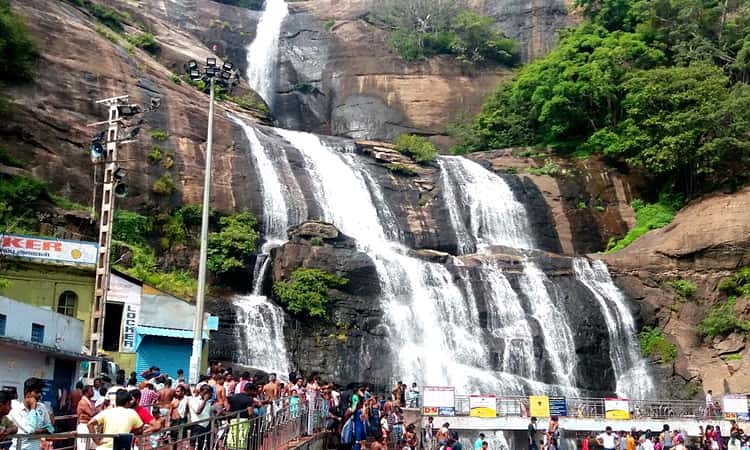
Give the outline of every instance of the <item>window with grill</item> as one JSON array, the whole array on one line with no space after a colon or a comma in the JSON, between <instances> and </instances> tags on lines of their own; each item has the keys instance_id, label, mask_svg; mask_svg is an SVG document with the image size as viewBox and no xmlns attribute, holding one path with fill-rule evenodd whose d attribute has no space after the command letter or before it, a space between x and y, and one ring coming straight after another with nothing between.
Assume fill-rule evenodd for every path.
<instances>
[{"instance_id":1,"label":"window with grill","mask_svg":"<svg viewBox=\"0 0 750 450\"><path fill-rule=\"evenodd\" d=\"M64 291L59 297L58 301L57 312L69 316L74 317L76 312L77 294L71 291Z\"/></svg>"},{"instance_id":2,"label":"window with grill","mask_svg":"<svg viewBox=\"0 0 750 450\"><path fill-rule=\"evenodd\" d=\"M40 324L32 323L31 338L31 342L43 343L44 339L44 326Z\"/></svg>"},{"instance_id":3,"label":"window with grill","mask_svg":"<svg viewBox=\"0 0 750 450\"><path fill-rule=\"evenodd\" d=\"M5 314L0 314L0 336L4 336L6 331L6 320L7 318Z\"/></svg>"}]
</instances>

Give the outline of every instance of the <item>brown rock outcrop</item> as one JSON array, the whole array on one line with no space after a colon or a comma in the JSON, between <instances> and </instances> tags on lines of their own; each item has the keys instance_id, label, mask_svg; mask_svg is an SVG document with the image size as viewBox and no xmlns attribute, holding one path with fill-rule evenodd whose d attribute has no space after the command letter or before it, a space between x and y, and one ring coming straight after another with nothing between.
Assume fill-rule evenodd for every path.
<instances>
[{"instance_id":1,"label":"brown rock outcrop","mask_svg":"<svg viewBox=\"0 0 750 450\"><path fill-rule=\"evenodd\" d=\"M717 288L719 282L738 268L750 264L750 187L736 193L711 195L693 202L678 213L670 225L649 232L618 253L595 256L607 262L617 284L632 298L640 302L642 318L646 324L660 326L671 341L677 345L678 357L672 373L685 380L701 382L704 389L711 389L715 392L747 392L750 388L750 378L743 374L750 365L750 355L746 347L747 335L734 334L708 342L702 339L697 327L713 304L725 301L725 297ZM667 283L676 280L687 280L697 286L697 292L688 298L681 298ZM734 312L746 317L746 299L738 299Z\"/></svg>"}]
</instances>

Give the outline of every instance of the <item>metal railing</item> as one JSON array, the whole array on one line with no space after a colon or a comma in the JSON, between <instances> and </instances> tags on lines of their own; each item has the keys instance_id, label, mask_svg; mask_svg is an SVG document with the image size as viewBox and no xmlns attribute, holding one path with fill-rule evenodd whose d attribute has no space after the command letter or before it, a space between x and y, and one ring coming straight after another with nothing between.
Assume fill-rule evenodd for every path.
<instances>
[{"instance_id":1,"label":"metal railing","mask_svg":"<svg viewBox=\"0 0 750 450\"><path fill-rule=\"evenodd\" d=\"M87 450L94 449L107 439L113 440L115 450L135 449L140 450L160 449L187 450L277 450L306 435L311 435L323 430L328 411L319 401L312 409L305 402L299 405L269 410L261 416L246 418L246 411L213 416L208 419L182 424L138 435L126 434L113 435L109 434L84 434L69 432L41 435L15 435L0 443L0 448L5 448L12 443L17 450L47 450L52 448L62 450Z\"/></svg>"},{"instance_id":2,"label":"metal railing","mask_svg":"<svg viewBox=\"0 0 750 450\"><path fill-rule=\"evenodd\" d=\"M677 400L629 400L630 417L634 419L666 419L673 418L696 419L721 419L724 415L718 402L711 409L703 402L699 401ZM578 398L564 397L567 412L566 417L583 418L605 418L605 398ZM529 417L528 397L498 397L496 399L496 411L498 417ZM455 395L455 413L459 416L465 416L470 414L470 401L468 395Z\"/></svg>"}]
</instances>

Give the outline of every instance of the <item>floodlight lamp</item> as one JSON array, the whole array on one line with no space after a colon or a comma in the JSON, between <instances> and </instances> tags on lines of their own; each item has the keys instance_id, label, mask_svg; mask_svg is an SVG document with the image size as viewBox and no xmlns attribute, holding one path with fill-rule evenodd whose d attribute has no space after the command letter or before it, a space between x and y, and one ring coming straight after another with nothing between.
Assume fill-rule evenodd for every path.
<instances>
[{"instance_id":1,"label":"floodlight lamp","mask_svg":"<svg viewBox=\"0 0 750 450\"><path fill-rule=\"evenodd\" d=\"M196 70L198 69L198 65L197 61L193 60L191 60L187 62L188 71Z\"/></svg>"},{"instance_id":2,"label":"floodlight lamp","mask_svg":"<svg viewBox=\"0 0 750 450\"><path fill-rule=\"evenodd\" d=\"M189 73L191 80L198 80L202 78L201 72L199 70L195 69L196 70L191 70Z\"/></svg>"},{"instance_id":3,"label":"floodlight lamp","mask_svg":"<svg viewBox=\"0 0 750 450\"><path fill-rule=\"evenodd\" d=\"M224 62L222 68L223 71L230 72L233 70L233 64L230 62Z\"/></svg>"},{"instance_id":4,"label":"floodlight lamp","mask_svg":"<svg viewBox=\"0 0 750 450\"><path fill-rule=\"evenodd\" d=\"M120 115L126 117L131 117L142 112L142 108L136 104L126 104L124 105L119 105L118 110Z\"/></svg>"},{"instance_id":5,"label":"floodlight lamp","mask_svg":"<svg viewBox=\"0 0 750 450\"><path fill-rule=\"evenodd\" d=\"M215 66L206 66L205 71L206 76L211 77L215 76L218 68Z\"/></svg>"},{"instance_id":6,"label":"floodlight lamp","mask_svg":"<svg viewBox=\"0 0 750 450\"><path fill-rule=\"evenodd\" d=\"M213 68L217 67L217 62L216 58L212 57L210 57L206 59L206 65Z\"/></svg>"},{"instance_id":7,"label":"floodlight lamp","mask_svg":"<svg viewBox=\"0 0 750 450\"><path fill-rule=\"evenodd\" d=\"M90 151L90 152L92 159L98 159L102 157L105 151L104 146L101 141L95 140L91 142Z\"/></svg>"},{"instance_id":8,"label":"floodlight lamp","mask_svg":"<svg viewBox=\"0 0 750 450\"><path fill-rule=\"evenodd\" d=\"M112 175L115 181L118 182L122 181L125 177L127 174L127 170L121 167L117 167L119 168L116 168Z\"/></svg>"},{"instance_id":9,"label":"floodlight lamp","mask_svg":"<svg viewBox=\"0 0 750 450\"><path fill-rule=\"evenodd\" d=\"M230 80L232 76L232 72L222 71L220 75L223 80Z\"/></svg>"},{"instance_id":10,"label":"floodlight lamp","mask_svg":"<svg viewBox=\"0 0 750 450\"><path fill-rule=\"evenodd\" d=\"M151 97L150 100L150 110L155 110L159 108L160 108L162 99L160 98L162 97Z\"/></svg>"},{"instance_id":11,"label":"floodlight lamp","mask_svg":"<svg viewBox=\"0 0 750 450\"><path fill-rule=\"evenodd\" d=\"M119 198L123 198L127 196L128 192L127 185L119 182L115 185L114 190L114 195Z\"/></svg>"}]
</instances>

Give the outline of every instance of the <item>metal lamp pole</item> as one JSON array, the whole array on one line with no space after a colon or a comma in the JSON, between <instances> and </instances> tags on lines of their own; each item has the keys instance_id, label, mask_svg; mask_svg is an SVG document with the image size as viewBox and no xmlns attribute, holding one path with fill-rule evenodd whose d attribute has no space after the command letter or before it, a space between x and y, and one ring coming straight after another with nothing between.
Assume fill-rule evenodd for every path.
<instances>
[{"instance_id":1,"label":"metal lamp pole","mask_svg":"<svg viewBox=\"0 0 750 450\"><path fill-rule=\"evenodd\" d=\"M209 219L210 186L211 180L212 151L214 104L214 76L210 76L210 96L208 120L207 145L204 178L204 186L202 210L202 223L201 228L198 284L196 302L196 312L194 326L194 333L191 359L190 357L189 377L190 383L194 384L198 383L202 352L203 319L205 298L207 254Z\"/></svg>"},{"instance_id":2,"label":"metal lamp pole","mask_svg":"<svg viewBox=\"0 0 750 450\"><path fill-rule=\"evenodd\" d=\"M190 366L189 375L190 383L197 384L198 380L203 352L203 311L206 300L206 261L208 257L208 223L211 182L211 151L213 146L214 110L214 92L217 80L223 88L230 90L240 84L240 78L232 63L225 61L220 67L217 63L216 58L207 58L205 72L201 73L196 60L189 61L185 68L192 81L202 80L208 83L210 99L208 106L208 136L206 140L206 167L203 177L203 206L201 222L201 242L200 259L198 267L198 290L195 300L195 319L193 333L193 353L190 357Z\"/></svg>"}]
</instances>

